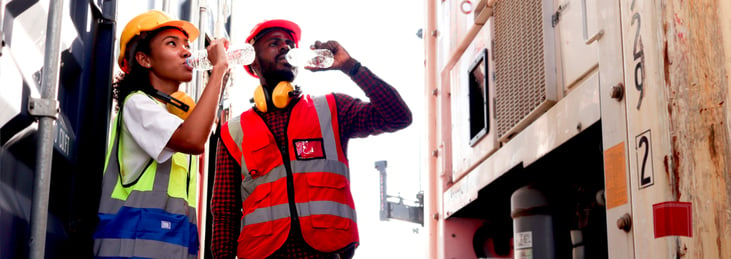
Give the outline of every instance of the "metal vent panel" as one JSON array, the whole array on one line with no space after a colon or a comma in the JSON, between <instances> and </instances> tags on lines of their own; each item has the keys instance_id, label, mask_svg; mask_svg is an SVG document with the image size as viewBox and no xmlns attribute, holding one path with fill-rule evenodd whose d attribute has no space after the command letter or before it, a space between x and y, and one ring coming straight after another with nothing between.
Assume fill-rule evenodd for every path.
<instances>
[{"instance_id":1,"label":"metal vent panel","mask_svg":"<svg viewBox=\"0 0 731 259\"><path fill-rule=\"evenodd\" d=\"M547 64L553 62L553 55L547 55L549 45L553 46L553 35L547 35L546 23L550 16L546 17L546 4L541 0L508 0L498 2L495 7L495 35L496 83L496 98L495 102L496 130L501 139L508 138L526 124L525 119L533 113L542 112L547 102L555 100L555 84L554 76L547 72Z\"/></svg>"}]
</instances>

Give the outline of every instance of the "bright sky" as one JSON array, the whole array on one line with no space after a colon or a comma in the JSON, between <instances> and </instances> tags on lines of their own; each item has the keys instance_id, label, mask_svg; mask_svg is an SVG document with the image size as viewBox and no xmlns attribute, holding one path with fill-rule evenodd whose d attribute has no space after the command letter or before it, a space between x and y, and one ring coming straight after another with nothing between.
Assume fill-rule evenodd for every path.
<instances>
[{"instance_id":1,"label":"bright sky","mask_svg":"<svg viewBox=\"0 0 731 259\"><path fill-rule=\"evenodd\" d=\"M415 200L417 192L426 188L425 179L421 176L427 173L421 161L424 152L422 144L426 142L424 120L424 43L416 34L424 23L424 13L423 0L372 0L366 1L344 0L271 0L267 1L231 0L232 26L234 31L230 33L232 44L243 41L255 24L266 19L287 19L299 24L302 30L301 47L307 47L315 41L337 40L355 58L381 78L396 88L412 111L415 120L410 127L395 133L389 133L362 139L352 139L349 143L348 155L351 169L351 188L355 199L361 244L355 255L355 259L372 258L426 258L426 237L425 228L417 224L395 220L385 222L379 220L379 174L374 165L375 161L386 160L388 164L387 170L388 195L400 195L408 200ZM295 83L301 86L305 93L316 95L332 92L341 92L364 100L368 99L357 85L339 71L312 72L301 69ZM234 83L229 89L235 115L251 106L249 100L258 82L242 69L235 69L233 78ZM132 8L149 8L146 0L120 1L118 31L122 28L131 17L145 10ZM154 8L163 8L159 2Z\"/></svg>"}]
</instances>

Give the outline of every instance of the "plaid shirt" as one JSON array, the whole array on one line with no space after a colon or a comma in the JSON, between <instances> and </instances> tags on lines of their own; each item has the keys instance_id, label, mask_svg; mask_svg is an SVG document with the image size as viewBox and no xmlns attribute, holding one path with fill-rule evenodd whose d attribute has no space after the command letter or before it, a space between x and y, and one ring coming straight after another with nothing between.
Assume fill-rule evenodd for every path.
<instances>
[{"instance_id":1,"label":"plaid shirt","mask_svg":"<svg viewBox=\"0 0 731 259\"><path fill-rule=\"evenodd\" d=\"M412 123L412 114L397 91L391 86L383 81L366 68L362 67L351 79L364 91L370 102L364 102L358 99L342 94L335 94L342 147L347 156L347 143L350 138L364 137L387 132L393 132L406 127ZM234 258L237 250L237 239L240 230L241 208L242 204L240 190L241 180L240 167L219 139L216 157L216 169L211 207L214 220L213 225L212 251L215 258ZM293 223L288 239L284 245L268 258L339 258L334 254L326 254L315 250L304 241L298 223ZM287 141L284 132L289 120L290 111L277 109L266 113L259 113L277 140L280 149L287 149ZM355 243L337 253L342 258L349 258L353 255Z\"/></svg>"}]
</instances>

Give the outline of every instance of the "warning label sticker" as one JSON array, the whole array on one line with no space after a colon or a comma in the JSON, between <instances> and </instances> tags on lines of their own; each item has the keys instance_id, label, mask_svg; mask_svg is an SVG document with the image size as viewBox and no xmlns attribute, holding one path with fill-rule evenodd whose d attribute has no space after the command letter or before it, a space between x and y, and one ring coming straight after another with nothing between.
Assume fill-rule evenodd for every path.
<instances>
[{"instance_id":1,"label":"warning label sticker","mask_svg":"<svg viewBox=\"0 0 731 259\"><path fill-rule=\"evenodd\" d=\"M604 160L606 180L606 207L609 209L626 204L628 202L627 185L627 181L625 157L625 150L624 141L604 151Z\"/></svg>"}]
</instances>

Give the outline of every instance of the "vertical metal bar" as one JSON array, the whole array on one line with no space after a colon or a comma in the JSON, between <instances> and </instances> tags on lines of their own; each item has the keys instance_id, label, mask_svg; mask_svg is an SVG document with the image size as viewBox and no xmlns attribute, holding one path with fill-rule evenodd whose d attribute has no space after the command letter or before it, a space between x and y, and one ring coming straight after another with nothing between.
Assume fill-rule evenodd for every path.
<instances>
[{"instance_id":1,"label":"vertical metal bar","mask_svg":"<svg viewBox=\"0 0 731 259\"><path fill-rule=\"evenodd\" d=\"M441 188L442 180L440 176L438 168L439 164L439 158L435 155L438 148L437 133L438 124L437 119L431 119L427 124L427 154L434 154L434 156L426 156L428 180L426 201L424 205L425 217L427 221L425 227L428 234L427 248L426 258L441 258L445 254L440 249L442 239L438 238L440 234L444 233L444 222L439 218L441 205L441 197L443 188ZM439 21L437 18L438 11L437 1L426 1L425 16L425 28L423 34L426 64L425 71L425 83L424 96L426 99L426 114L432 114L437 115L438 98L438 89L437 38L437 26ZM488 6L492 7L496 0L488 1Z\"/></svg>"},{"instance_id":2,"label":"vertical metal bar","mask_svg":"<svg viewBox=\"0 0 731 259\"><path fill-rule=\"evenodd\" d=\"M198 50L205 51L205 40L207 24L207 4L206 0L199 0L199 15L198 26L200 33L198 40ZM204 80L204 74L207 71L197 71L194 80L193 85L194 97L196 101L199 100L200 96L202 92L202 87Z\"/></svg>"},{"instance_id":3,"label":"vertical metal bar","mask_svg":"<svg viewBox=\"0 0 731 259\"><path fill-rule=\"evenodd\" d=\"M163 0L162 3L162 10L167 13L170 13L170 0Z\"/></svg>"},{"instance_id":4,"label":"vertical metal bar","mask_svg":"<svg viewBox=\"0 0 731 259\"><path fill-rule=\"evenodd\" d=\"M53 149L53 133L55 122L55 118L48 116L42 116L39 120L36 174L35 176L32 202L31 215L30 258L43 258L45 253L45 244L47 228L48 207ZM41 98L47 100L57 101L57 93L60 61L60 35L64 0L49 0L49 14L47 22L47 27L45 47L45 57L43 69L42 81Z\"/></svg>"},{"instance_id":5,"label":"vertical metal bar","mask_svg":"<svg viewBox=\"0 0 731 259\"><path fill-rule=\"evenodd\" d=\"M215 19L214 22L213 35L214 39L217 39L225 36L224 30L225 30L224 22L225 22L224 14L225 8L227 8L224 3L222 4L223 1L219 0L216 0L217 4L215 9L216 13L214 15Z\"/></svg>"},{"instance_id":6,"label":"vertical metal bar","mask_svg":"<svg viewBox=\"0 0 731 259\"><path fill-rule=\"evenodd\" d=\"M380 208L379 212L381 221L388 221L390 209L388 208L387 193L387 174L386 170L387 164L387 160L375 161L375 167L379 172L379 177L380 189L379 187L380 205L379 203Z\"/></svg>"},{"instance_id":7,"label":"vertical metal bar","mask_svg":"<svg viewBox=\"0 0 731 259\"><path fill-rule=\"evenodd\" d=\"M583 38L586 42L587 39L589 39L588 32L588 24L587 19L588 21L587 13L586 0L581 0L581 10L582 14L583 28L582 32L583 34Z\"/></svg>"},{"instance_id":8,"label":"vertical metal bar","mask_svg":"<svg viewBox=\"0 0 731 259\"><path fill-rule=\"evenodd\" d=\"M197 0L196 2L198 9L197 21L198 21L199 36L197 40L197 44L193 45L198 47L194 50L201 51L205 51L205 39L206 31L205 33L206 15L206 0ZM204 75L203 77L205 71L197 70L195 75L192 80L190 86L190 90L192 90L192 95L196 102L200 99L201 91L204 80ZM198 215L198 224L197 224L200 233L205 233L204 231L205 225L202 220L202 215ZM205 245L205 239L206 235L202 234L199 238L200 238L199 242ZM199 252L199 257L205 256L205 250L201 249ZM204 154L208 154L207 149Z\"/></svg>"}]
</instances>

